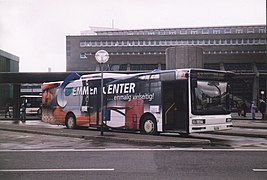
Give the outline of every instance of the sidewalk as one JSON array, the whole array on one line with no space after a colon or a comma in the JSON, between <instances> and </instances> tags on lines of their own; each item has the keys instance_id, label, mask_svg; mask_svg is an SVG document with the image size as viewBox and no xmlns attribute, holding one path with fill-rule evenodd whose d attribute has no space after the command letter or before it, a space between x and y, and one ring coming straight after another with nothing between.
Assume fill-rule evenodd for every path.
<instances>
[{"instance_id":1,"label":"sidewalk","mask_svg":"<svg viewBox=\"0 0 267 180\"><path fill-rule=\"evenodd\" d=\"M142 134L128 132L128 133L110 131L104 132L104 136L100 136L100 131L91 129L90 130L84 129L81 130L77 129L73 130L71 129L67 129L62 126L51 125L46 123L44 123L39 120L29 120L24 123L19 122L18 124L12 123L16 121L8 120L0 120L0 130L4 130L20 132L32 133L48 135L61 136L80 138L95 140L99 140L117 142L132 143L146 145L154 145L177 146L207 145L211 143L210 140L193 138L189 136L187 137L183 137L177 134L153 136L151 135L140 135ZM243 119L239 118L233 120L233 129L224 131L207 132L204 134L213 134L235 136L255 137L260 138L267 138L267 120L259 120Z\"/></svg>"},{"instance_id":2,"label":"sidewalk","mask_svg":"<svg viewBox=\"0 0 267 180\"><path fill-rule=\"evenodd\" d=\"M193 138L187 137L182 137L178 135L166 136L168 135L143 135L136 133L131 133L113 132L107 131L109 132L104 132L104 136L100 136L100 131L91 129L89 130L84 129L82 130L74 129L76 130L63 128L63 126L50 125L42 122L39 122L40 125L37 125L30 121L28 121L24 124L20 122L17 124L13 123L13 121L6 121L0 120L0 130L3 130L19 132L32 133L48 135L61 136L79 138L95 140L100 140L113 142L132 143L143 145L153 145L176 146L181 146L204 145L208 145L211 143L210 140Z\"/></svg>"},{"instance_id":3,"label":"sidewalk","mask_svg":"<svg viewBox=\"0 0 267 180\"><path fill-rule=\"evenodd\" d=\"M250 113L246 113L246 117L240 116L238 116L238 113L231 113L233 121L234 120L252 120L252 114ZM262 116L261 113L257 112L255 118L256 116L256 120L261 120Z\"/></svg>"}]
</instances>

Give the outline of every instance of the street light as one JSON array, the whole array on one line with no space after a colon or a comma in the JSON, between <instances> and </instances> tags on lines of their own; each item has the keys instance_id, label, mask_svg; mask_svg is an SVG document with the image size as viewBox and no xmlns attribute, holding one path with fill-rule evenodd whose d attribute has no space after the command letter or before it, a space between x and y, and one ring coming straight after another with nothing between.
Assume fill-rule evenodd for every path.
<instances>
[{"instance_id":1,"label":"street light","mask_svg":"<svg viewBox=\"0 0 267 180\"><path fill-rule=\"evenodd\" d=\"M96 52L95 57L100 66L101 72L101 86L100 90L101 96L101 108L100 106L101 110L101 136L103 136L103 121L104 123L103 118L103 64L107 62L109 58L109 55L107 51L103 50L100 50Z\"/></svg>"}]
</instances>

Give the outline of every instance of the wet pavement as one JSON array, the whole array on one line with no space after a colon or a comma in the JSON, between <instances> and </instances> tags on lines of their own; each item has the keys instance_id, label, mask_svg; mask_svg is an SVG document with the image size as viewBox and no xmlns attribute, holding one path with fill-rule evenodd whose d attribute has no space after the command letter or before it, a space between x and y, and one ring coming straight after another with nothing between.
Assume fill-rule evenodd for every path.
<instances>
[{"instance_id":1,"label":"wet pavement","mask_svg":"<svg viewBox=\"0 0 267 180\"><path fill-rule=\"evenodd\" d=\"M49 135L56 136L56 138L64 137L65 138L69 138L72 140L66 141L69 142L76 140L72 138L76 138L78 140L82 139L85 142L80 142L81 145L88 142L93 143L105 143L103 142L115 143L141 145L145 145L152 146L150 145L173 146L203 146L218 145L234 147L267 147L267 121L261 120L237 119L239 120L233 120L233 129L225 131L220 131L205 133L193 133L186 137L181 136L178 134L170 133L164 133L161 135L156 136L148 135L142 135L138 133L134 133L130 132L127 133L110 131L104 132L104 136L100 136L100 131L93 129L67 129L63 126L51 125L43 122L39 120L29 120L25 123L15 120L16 121L6 120L0 120L0 130L9 131L29 133L43 135ZM236 137L234 136L242 136L242 138ZM36 144L42 144L41 141ZM231 145L228 145L231 140ZM256 140L252 138L258 138Z\"/></svg>"},{"instance_id":2,"label":"wet pavement","mask_svg":"<svg viewBox=\"0 0 267 180\"><path fill-rule=\"evenodd\" d=\"M202 139L186 137L187 138L183 137L178 134L166 135L142 135L138 133L133 133L129 132L127 133L123 132L105 131L103 136L100 135L100 131L92 129L67 129L63 126L50 125L39 121L31 121L27 121L24 123L19 122L15 123L12 121L0 121L0 130L5 130L9 131L30 133L37 134L59 136L75 138L80 138L88 140L94 140L111 142L122 143L131 143L137 145L153 145L176 146L180 146L209 145L211 140L206 139Z\"/></svg>"}]
</instances>

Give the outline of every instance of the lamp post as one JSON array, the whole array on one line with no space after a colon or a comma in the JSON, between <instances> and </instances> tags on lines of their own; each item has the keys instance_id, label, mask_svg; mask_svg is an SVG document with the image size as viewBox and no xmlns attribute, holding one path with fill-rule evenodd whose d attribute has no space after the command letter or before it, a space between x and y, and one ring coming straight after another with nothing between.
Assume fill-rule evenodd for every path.
<instances>
[{"instance_id":1,"label":"lamp post","mask_svg":"<svg viewBox=\"0 0 267 180\"><path fill-rule=\"evenodd\" d=\"M101 136L103 136L103 121L104 123L103 118L103 64L107 62L109 58L109 55L107 51L103 50L100 50L96 52L95 57L100 66L101 72L101 86L100 90L101 96L101 108L100 106L101 110Z\"/></svg>"}]
</instances>

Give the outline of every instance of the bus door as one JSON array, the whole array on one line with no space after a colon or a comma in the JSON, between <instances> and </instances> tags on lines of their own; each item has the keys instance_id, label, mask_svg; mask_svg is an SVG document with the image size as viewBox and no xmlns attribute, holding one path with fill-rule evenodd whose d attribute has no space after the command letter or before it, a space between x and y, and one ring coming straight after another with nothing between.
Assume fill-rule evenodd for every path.
<instances>
[{"instance_id":1,"label":"bus door","mask_svg":"<svg viewBox=\"0 0 267 180\"><path fill-rule=\"evenodd\" d=\"M90 125L98 125L99 123L99 117L100 97L99 93L97 89L98 83L97 85L97 81L93 80L94 81L88 81L89 87L89 93L87 101L88 114L89 118Z\"/></svg>"},{"instance_id":2,"label":"bus door","mask_svg":"<svg viewBox=\"0 0 267 180\"><path fill-rule=\"evenodd\" d=\"M176 131L184 133L188 133L188 128L189 124L188 115L189 110L188 99L188 85L187 81L183 80L177 81L163 82L162 86L163 88L162 96L163 108L164 130Z\"/></svg>"}]
</instances>

